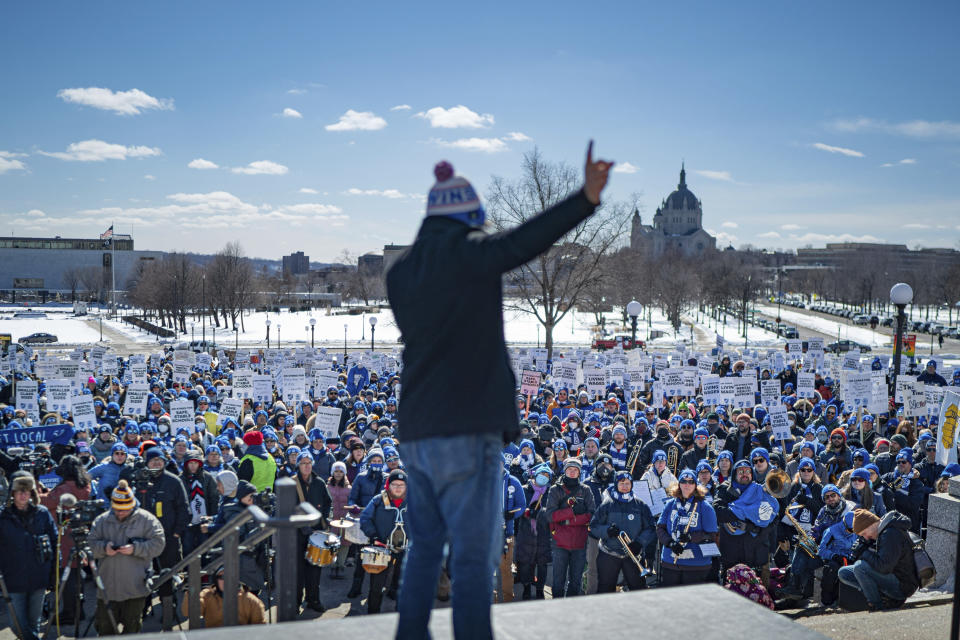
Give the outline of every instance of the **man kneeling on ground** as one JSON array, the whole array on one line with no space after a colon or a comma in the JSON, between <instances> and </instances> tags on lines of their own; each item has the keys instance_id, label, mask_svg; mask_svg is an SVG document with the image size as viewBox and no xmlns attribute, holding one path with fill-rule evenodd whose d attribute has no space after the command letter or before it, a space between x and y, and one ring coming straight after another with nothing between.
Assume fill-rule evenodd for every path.
<instances>
[{"instance_id":1,"label":"man kneeling on ground","mask_svg":"<svg viewBox=\"0 0 960 640\"><path fill-rule=\"evenodd\" d=\"M911 523L910 519L896 511L889 512L881 519L868 510L858 509L854 513L853 530L860 538L854 547L851 559L857 559L853 564L839 569L838 576L843 583L856 588L862 592L871 610L896 609L919 588L913 556L913 545L909 535Z\"/></svg>"}]
</instances>

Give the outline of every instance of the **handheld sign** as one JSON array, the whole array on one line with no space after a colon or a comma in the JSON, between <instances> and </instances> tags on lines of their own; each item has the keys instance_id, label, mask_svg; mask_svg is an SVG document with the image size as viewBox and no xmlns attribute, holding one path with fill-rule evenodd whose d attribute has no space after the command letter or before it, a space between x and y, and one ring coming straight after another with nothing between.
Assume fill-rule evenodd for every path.
<instances>
[{"instance_id":1,"label":"handheld sign","mask_svg":"<svg viewBox=\"0 0 960 640\"><path fill-rule=\"evenodd\" d=\"M193 402L187 399L173 400L170 404L170 412L172 429L175 433L179 428L185 428L192 433L194 422L194 409Z\"/></svg>"},{"instance_id":2,"label":"handheld sign","mask_svg":"<svg viewBox=\"0 0 960 640\"><path fill-rule=\"evenodd\" d=\"M325 438L337 437L342 413L342 409L334 407L319 406L315 412L314 427L320 429L323 433Z\"/></svg>"}]
</instances>

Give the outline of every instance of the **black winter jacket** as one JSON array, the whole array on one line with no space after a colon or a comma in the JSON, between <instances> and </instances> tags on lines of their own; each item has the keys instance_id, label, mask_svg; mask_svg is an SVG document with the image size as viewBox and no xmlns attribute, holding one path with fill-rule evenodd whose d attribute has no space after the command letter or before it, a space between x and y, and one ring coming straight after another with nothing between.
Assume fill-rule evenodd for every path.
<instances>
[{"instance_id":1,"label":"black winter jacket","mask_svg":"<svg viewBox=\"0 0 960 640\"><path fill-rule=\"evenodd\" d=\"M595 207L581 191L509 231L489 235L457 221L438 216L426 217L412 246L397 259L386 274L388 297L405 345L401 377L403 398L397 410L405 442L432 437L468 434L494 434L512 440L518 421L514 392L517 386L504 342L501 275L523 265L550 248L561 237L594 212ZM462 413L461 398L485 397L485 411Z\"/></svg>"},{"instance_id":2,"label":"black winter jacket","mask_svg":"<svg viewBox=\"0 0 960 640\"><path fill-rule=\"evenodd\" d=\"M880 521L878 538L875 545L868 547L861 556L862 560L880 573L895 575L898 580L902 594L906 597L911 596L919 587L919 582L914 561L912 543L909 534L911 523L909 518L895 510L886 514Z\"/></svg>"}]
</instances>

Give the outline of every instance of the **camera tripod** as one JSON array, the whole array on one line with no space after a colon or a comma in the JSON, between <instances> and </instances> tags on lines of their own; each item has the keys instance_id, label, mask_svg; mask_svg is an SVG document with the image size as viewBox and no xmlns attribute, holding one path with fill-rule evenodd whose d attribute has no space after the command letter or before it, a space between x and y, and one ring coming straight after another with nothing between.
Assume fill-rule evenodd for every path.
<instances>
[{"instance_id":1,"label":"camera tripod","mask_svg":"<svg viewBox=\"0 0 960 640\"><path fill-rule=\"evenodd\" d=\"M76 575L76 585L74 619L74 638L85 637L96 618L96 612L90 619L82 635L79 634L79 627L84 605L82 572L81 568L84 564L89 567L92 574L97 591L98 599L103 601L112 630L114 634L119 634L119 629L107 598L105 588L92 552L86 544L76 540L60 581L58 593L62 593L73 570L72 566L75 560L77 564ZM59 602L55 602L57 609L59 612Z\"/></svg>"},{"instance_id":2,"label":"camera tripod","mask_svg":"<svg viewBox=\"0 0 960 640\"><path fill-rule=\"evenodd\" d=\"M9 616L16 635L19 638L24 638L23 632L9 593L7 587L3 574L0 571L0 591L7 604Z\"/></svg>"}]
</instances>

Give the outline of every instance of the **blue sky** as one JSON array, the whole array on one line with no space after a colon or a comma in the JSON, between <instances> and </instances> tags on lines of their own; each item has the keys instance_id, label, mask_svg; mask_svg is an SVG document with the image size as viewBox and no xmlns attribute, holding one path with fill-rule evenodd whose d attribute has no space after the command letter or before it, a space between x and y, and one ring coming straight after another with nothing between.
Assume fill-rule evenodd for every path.
<instances>
[{"instance_id":1,"label":"blue sky","mask_svg":"<svg viewBox=\"0 0 960 640\"><path fill-rule=\"evenodd\" d=\"M537 145L548 159L580 164L587 140L594 137L597 151L630 171L614 173L607 198L624 199L639 191L646 221L676 184L681 160L686 160L688 183L704 204L704 225L726 244L790 248L848 239L900 242L915 246L960 247L960 128L956 2L784 3L493 2L477 5L421 3L221 2L3 3L0 14L0 229L6 235L93 236L115 221L117 232L133 233L138 248L211 252L237 239L251 256L274 258L301 249L317 261L334 259L345 248L357 254L413 239L436 161L447 158L484 193L492 175L516 177L522 155Z\"/></svg>"}]
</instances>

